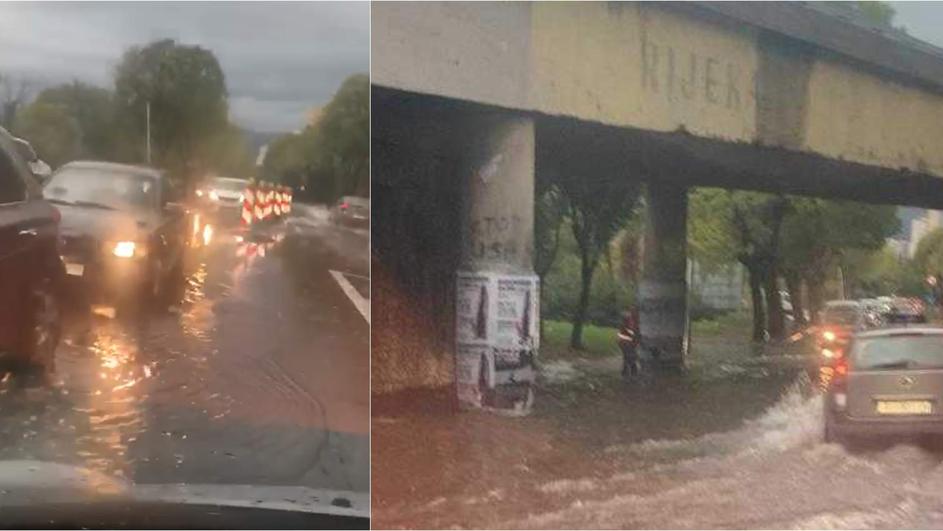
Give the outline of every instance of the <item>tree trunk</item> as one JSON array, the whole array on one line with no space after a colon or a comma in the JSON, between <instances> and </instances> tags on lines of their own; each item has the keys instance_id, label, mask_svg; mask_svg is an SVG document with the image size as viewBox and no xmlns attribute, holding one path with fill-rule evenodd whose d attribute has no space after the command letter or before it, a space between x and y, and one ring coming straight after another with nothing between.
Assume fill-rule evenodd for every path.
<instances>
[{"instance_id":1,"label":"tree trunk","mask_svg":"<svg viewBox=\"0 0 943 531\"><path fill-rule=\"evenodd\" d=\"M777 341L783 338L785 329L781 298L777 278L777 267L767 267L765 274L765 289L768 324L767 330L772 341Z\"/></svg>"},{"instance_id":2,"label":"tree trunk","mask_svg":"<svg viewBox=\"0 0 943 531\"><path fill-rule=\"evenodd\" d=\"M592 278L595 266L595 261L584 255L581 258L581 290L577 308L573 320L573 324L570 343L570 347L577 350L583 350L582 335L583 326L588 310Z\"/></svg>"},{"instance_id":3,"label":"tree trunk","mask_svg":"<svg viewBox=\"0 0 943 531\"><path fill-rule=\"evenodd\" d=\"M805 280L809 296L811 322L818 323L819 319L818 315L824 304L824 296L822 282L821 280L807 277Z\"/></svg>"},{"instance_id":4,"label":"tree trunk","mask_svg":"<svg viewBox=\"0 0 943 531\"><path fill-rule=\"evenodd\" d=\"M808 323L805 317L805 307L803 303L801 287L802 283L800 275L794 272L788 272L784 276L792 307L794 322L796 327L805 327Z\"/></svg>"},{"instance_id":5,"label":"tree trunk","mask_svg":"<svg viewBox=\"0 0 943 531\"><path fill-rule=\"evenodd\" d=\"M762 279L759 271L754 267L748 267L748 273L750 286L752 307L753 311L753 332L752 337L753 341L759 342L764 341L766 319L763 304L763 299L761 287L762 283Z\"/></svg>"}]
</instances>

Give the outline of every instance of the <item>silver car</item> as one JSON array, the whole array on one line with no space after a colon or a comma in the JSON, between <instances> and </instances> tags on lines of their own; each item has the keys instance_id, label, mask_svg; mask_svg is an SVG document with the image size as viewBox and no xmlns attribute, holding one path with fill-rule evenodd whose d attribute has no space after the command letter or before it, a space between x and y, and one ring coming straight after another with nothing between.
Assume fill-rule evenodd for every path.
<instances>
[{"instance_id":1,"label":"silver car","mask_svg":"<svg viewBox=\"0 0 943 531\"><path fill-rule=\"evenodd\" d=\"M862 332L855 335L840 356L829 365L821 369L822 382L826 389L824 403L825 441L847 444L862 436L943 434L943 328L923 326L915 327L898 327Z\"/></svg>"}]
</instances>

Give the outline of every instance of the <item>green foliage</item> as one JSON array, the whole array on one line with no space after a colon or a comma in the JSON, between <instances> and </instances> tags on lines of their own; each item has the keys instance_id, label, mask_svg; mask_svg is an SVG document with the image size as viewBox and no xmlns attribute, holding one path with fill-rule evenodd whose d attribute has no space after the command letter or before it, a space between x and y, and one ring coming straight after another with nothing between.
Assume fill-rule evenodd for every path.
<instances>
[{"instance_id":1,"label":"green foliage","mask_svg":"<svg viewBox=\"0 0 943 531\"><path fill-rule=\"evenodd\" d=\"M919 241L913 259L914 265L920 270L922 274L935 274L943 271L943 228L936 228L925 234Z\"/></svg>"},{"instance_id":2,"label":"green foliage","mask_svg":"<svg viewBox=\"0 0 943 531\"><path fill-rule=\"evenodd\" d=\"M294 186L305 185L308 198L321 202L331 202L343 195L369 196L369 78L364 74L356 74L347 78L315 124L307 126L300 134L290 133L279 137L271 143L263 165L263 173L267 179Z\"/></svg>"},{"instance_id":3,"label":"green foliage","mask_svg":"<svg viewBox=\"0 0 943 531\"><path fill-rule=\"evenodd\" d=\"M572 324L564 320L544 320L544 333L541 340L541 357L552 359L558 357L569 357L571 353L569 346L569 339L572 333ZM584 347L580 354L598 357L605 357L620 354L616 336L617 332L617 326L602 326L586 325L583 330Z\"/></svg>"},{"instance_id":4,"label":"green foliage","mask_svg":"<svg viewBox=\"0 0 943 531\"><path fill-rule=\"evenodd\" d=\"M860 0L856 2L859 11L871 22L875 24L891 27L896 14L896 10L889 2L874 0Z\"/></svg>"},{"instance_id":5,"label":"green foliage","mask_svg":"<svg viewBox=\"0 0 943 531\"><path fill-rule=\"evenodd\" d=\"M544 279L542 289L541 316L547 319L572 321L580 296L580 285L581 263L576 243L571 232L569 219L564 219L560 230L560 245L556 259ZM604 326L619 326L621 322L621 313L634 304L636 284L621 278L622 256L614 251L611 261L604 261L594 276L590 291L586 322Z\"/></svg>"},{"instance_id":6,"label":"green foliage","mask_svg":"<svg viewBox=\"0 0 943 531\"><path fill-rule=\"evenodd\" d=\"M75 159L82 153L81 136L79 125L64 106L50 103L36 102L20 110L17 114L13 129L14 133L29 140L39 155L49 164L54 167Z\"/></svg>"},{"instance_id":7,"label":"green foliage","mask_svg":"<svg viewBox=\"0 0 943 531\"><path fill-rule=\"evenodd\" d=\"M75 81L47 89L39 94L33 104L51 104L60 106L72 117L80 132L80 158L95 159L110 159L116 156L117 138L115 109L111 92L105 89Z\"/></svg>"},{"instance_id":8,"label":"green foliage","mask_svg":"<svg viewBox=\"0 0 943 531\"><path fill-rule=\"evenodd\" d=\"M690 256L708 271L737 262L738 246L732 221L733 198L728 191L716 188L698 188L689 192L688 235L688 249Z\"/></svg>"},{"instance_id":9,"label":"green foliage","mask_svg":"<svg viewBox=\"0 0 943 531\"><path fill-rule=\"evenodd\" d=\"M145 162L146 126L146 103L151 103L152 165L169 170L171 176L189 183L208 174L248 177L254 175L254 160L241 130L228 121L228 102L224 75L213 53L197 46L180 45L171 40L160 40L143 47L128 48L116 70L114 92L75 81L43 90L31 104L19 110L13 131L31 142L40 156L54 167L76 159L87 159L137 163Z\"/></svg>"},{"instance_id":10,"label":"green foliage","mask_svg":"<svg viewBox=\"0 0 943 531\"><path fill-rule=\"evenodd\" d=\"M154 42L143 47L131 47L124 54L116 70L115 85L115 98L118 111L132 139L138 139L132 145L135 160L144 159L146 120L146 104L150 104L153 162L187 183L211 170L222 143L218 136L229 134L227 90L223 72L214 54L202 47L182 45L167 39Z\"/></svg>"},{"instance_id":11,"label":"green foliage","mask_svg":"<svg viewBox=\"0 0 943 531\"><path fill-rule=\"evenodd\" d=\"M854 249L846 251L841 258L842 267L845 274L846 283L850 284L850 289L853 296L877 296L894 294L906 296L922 295L925 290L924 281L925 275L916 261L900 259L886 247L876 250Z\"/></svg>"},{"instance_id":12,"label":"green foliage","mask_svg":"<svg viewBox=\"0 0 943 531\"><path fill-rule=\"evenodd\" d=\"M334 180L335 196L352 195L369 196L370 113L369 104L370 97L369 76L365 74L356 74L347 78L337 93L324 110L324 114L317 124L320 147L320 167L332 169Z\"/></svg>"},{"instance_id":13,"label":"green foliage","mask_svg":"<svg viewBox=\"0 0 943 531\"><path fill-rule=\"evenodd\" d=\"M782 263L784 270L795 272L810 282L824 283L826 274L839 263L843 264L847 282L855 285L858 272L865 270L855 267L866 257L883 248L886 238L894 234L900 227L894 206L862 204L854 202L806 198L792 198L793 210L785 221L783 230ZM842 259L846 255L854 259Z\"/></svg>"},{"instance_id":14,"label":"green foliage","mask_svg":"<svg viewBox=\"0 0 943 531\"><path fill-rule=\"evenodd\" d=\"M543 277L548 273L556 258L560 245L563 222L566 206L565 199L560 189L555 186L551 185L537 190L535 200L534 243L534 268L539 277Z\"/></svg>"}]
</instances>

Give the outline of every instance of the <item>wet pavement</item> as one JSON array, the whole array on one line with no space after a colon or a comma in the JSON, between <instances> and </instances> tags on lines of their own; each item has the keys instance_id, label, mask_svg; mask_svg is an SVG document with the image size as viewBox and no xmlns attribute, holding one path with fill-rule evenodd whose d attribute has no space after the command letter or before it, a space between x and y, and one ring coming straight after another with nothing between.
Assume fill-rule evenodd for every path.
<instances>
[{"instance_id":1,"label":"wet pavement","mask_svg":"<svg viewBox=\"0 0 943 531\"><path fill-rule=\"evenodd\" d=\"M684 376L665 376L626 383L618 377L618 362L600 361L585 366L557 364L544 368L534 412L527 418L506 418L478 412L457 413L449 389L373 397L373 523L380 528L883 528L938 527L943 524L943 448L904 442L852 451L822 441L822 404L809 370L815 361L799 347L790 351L742 355L725 362L696 363Z\"/></svg>"},{"instance_id":2,"label":"wet pavement","mask_svg":"<svg viewBox=\"0 0 943 531\"><path fill-rule=\"evenodd\" d=\"M291 218L244 237L235 226L215 227L206 246L193 250L187 261L187 277L179 300L167 309L127 318L70 311L56 359L56 371L49 385L34 385L10 374L0 375L0 460L39 460L80 466L143 484L229 484L295 486L365 493L369 487L369 324L335 277L347 278L361 296L368 297L368 232L331 225L323 210L297 205Z\"/></svg>"}]
</instances>

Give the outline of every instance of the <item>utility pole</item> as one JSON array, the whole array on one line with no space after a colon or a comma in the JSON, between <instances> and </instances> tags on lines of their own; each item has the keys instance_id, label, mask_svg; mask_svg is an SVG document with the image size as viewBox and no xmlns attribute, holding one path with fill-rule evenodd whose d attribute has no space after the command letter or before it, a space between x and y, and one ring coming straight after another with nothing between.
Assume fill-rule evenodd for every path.
<instances>
[{"instance_id":1,"label":"utility pole","mask_svg":"<svg viewBox=\"0 0 943 531\"><path fill-rule=\"evenodd\" d=\"M151 139L150 116L150 103L148 100L146 103L146 161L148 165L151 163Z\"/></svg>"}]
</instances>

